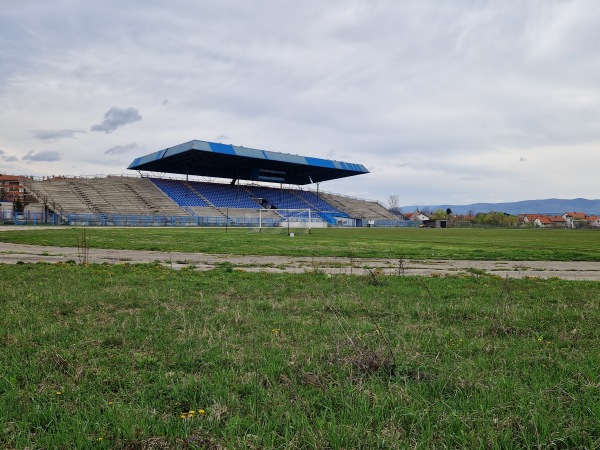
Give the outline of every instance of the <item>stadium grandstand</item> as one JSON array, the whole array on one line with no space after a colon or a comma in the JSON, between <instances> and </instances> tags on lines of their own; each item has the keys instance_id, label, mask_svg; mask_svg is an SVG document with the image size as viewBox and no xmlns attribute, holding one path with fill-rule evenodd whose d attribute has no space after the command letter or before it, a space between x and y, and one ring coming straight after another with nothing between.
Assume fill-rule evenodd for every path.
<instances>
[{"instance_id":1,"label":"stadium grandstand","mask_svg":"<svg viewBox=\"0 0 600 450\"><path fill-rule=\"evenodd\" d=\"M11 220L15 223L39 223L117 226L253 226L266 227L277 226L310 227L341 226L400 226L407 225L377 201L369 201L319 191L319 184L325 181L369 173L363 165L194 140L137 158L128 166L138 175L111 175L104 177L21 177L19 181L33 200L24 210L8 218L4 215L1 221ZM316 184L316 190L307 186Z\"/></svg>"}]
</instances>

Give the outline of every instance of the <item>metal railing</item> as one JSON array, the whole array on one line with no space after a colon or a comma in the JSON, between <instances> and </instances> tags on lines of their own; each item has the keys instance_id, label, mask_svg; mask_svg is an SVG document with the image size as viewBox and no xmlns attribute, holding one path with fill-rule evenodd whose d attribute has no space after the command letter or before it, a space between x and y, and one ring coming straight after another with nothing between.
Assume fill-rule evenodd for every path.
<instances>
[{"instance_id":1,"label":"metal railing","mask_svg":"<svg viewBox=\"0 0 600 450\"><path fill-rule=\"evenodd\" d=\"M89 226L172 227L223 227L227 226L236 227L273 227L280 226L281 220L272 218L262 218L262 222L257 218L228 218L223 217L177 216L117 214L67 213L37 213L29 212L25 213L9 212L2 212L0 216L0 224L24 225L48 225Z\"/></svg>"},{"instance_id":2,"label":"metal railing","mask_svg":"<svg viewBox=\"0 0 600 450\"><path fill-rule=\"evenodd\" d=\"M147 227L247 227L272 227L285 226L288 221L288 217L241 217L201 216L194 214L190 216L117 214L68 213L15 212L11 211L0 212L0 224L23 225L35 226L42 225L90 226ZM331 226L357 226L356 219L343 219L348 223L336 223L335 218L324 218L322 214L314 213L308 216L304 214L295 215L289 210L289 219L291 223L298 222L304 223L325 221ZM377 220L371 221L363 220L360 226L389 227L414 227L420 224L415 221L387 220Z\"/></svg>"}]
</instances>

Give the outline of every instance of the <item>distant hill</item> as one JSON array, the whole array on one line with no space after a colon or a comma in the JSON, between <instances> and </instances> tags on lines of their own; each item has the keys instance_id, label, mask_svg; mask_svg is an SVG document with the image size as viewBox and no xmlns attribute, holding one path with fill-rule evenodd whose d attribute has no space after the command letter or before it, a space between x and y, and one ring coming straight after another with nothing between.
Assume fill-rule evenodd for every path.
<instances>
[{"instance_id":1,"label":"distant hill","mask_svg":"<svg viewBox=\"0 0 600 450\"><path fill-rule=\"evenodd\" d=\"M434 211L438 209L445 209L450 208L454 214L466 214L470 212L477 213L483 212L498 211L514 215L528 213L536 213L552 215L561 215L565 212L570 211L584 212L590 215L600 215L600 199L591 200L582 198L575 199L560 199L528 200L515 202L497 203L476 203L468 205L451 205L447 204L437 205L420 205L402 206L402 212L412 212L417 209Z\"/></svg>"}]
</instances>

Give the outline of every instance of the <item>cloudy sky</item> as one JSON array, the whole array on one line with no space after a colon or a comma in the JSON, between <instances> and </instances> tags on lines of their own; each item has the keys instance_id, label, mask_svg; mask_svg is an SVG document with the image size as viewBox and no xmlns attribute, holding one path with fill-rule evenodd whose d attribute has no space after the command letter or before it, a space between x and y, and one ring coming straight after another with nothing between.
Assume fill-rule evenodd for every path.
<instances>
[{"instance_id":1,"label":"cloudy sky","mask_svg":"<svg viewBox=\"0 0 600 450\"><path fill-rule=\"evenodd\" d=\"M548 198L600 198L600 3L596 0L414 0L334 0L162 1L0 0L0 172L31 175L85 175L126 173L126 167L136 157L194 139L365 164L371 174L321 184L321 189L385 202L390 195L398 194L401 204L462 204Z\"/></svg>"}]
</instances>

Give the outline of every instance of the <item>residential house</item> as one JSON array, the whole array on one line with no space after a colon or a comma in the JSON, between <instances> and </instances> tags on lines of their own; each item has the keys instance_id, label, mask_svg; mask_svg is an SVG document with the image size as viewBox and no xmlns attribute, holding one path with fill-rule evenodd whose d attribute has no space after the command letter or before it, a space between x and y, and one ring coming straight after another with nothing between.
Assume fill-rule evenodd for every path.
<instances>
[{"instance_id":1,"label":"residential house","mask_svg":"<svg viewBox=\"0 0 600 450\"><path fill-rule=\"evenodd\" d=\"M575 223L578 221L585 221L587 217L585 213L581 212L566 212L561 216L565 219L567 228L575 228Z\"/></svg>"},{"instance_id":2,"label":"residential house","mask_svg":"<svg viewBox=\"0 0 600 450\"><path fill-rule=\"evenodd\" d=\"M430 219L428 216L418 211L413 212L415 213L403 213L404 218L405 220L420 221L422 222Z\"/></svg>"},{"instance_id":3,"label":"residential house","mask_svg":"<svg viewBox=\"0 0 600 450\"><path fill-rule=\"evenodd\" d=\"M536 219L543 217L545 217L541 214L519 214L518 216L520 220L524 223L534 223Z\"/></svg>"},{"instance_id":4,"label":"residential house","mask_svg":"<svg viewBox=\"0 0 600 450\"><path fill-rule=\"evenodd\" d=\"M563 217L559 216L539 216L534 221L534 226L542 228L564 228L566 225L566 221Z\"/></svg>"},{"instance_id":5,"label":"residential house","mask_svg":"<svg viewBox=\"0 0 600 450\"><path fill-rule=\"evenodd\" d=\"M591 216L587 216L586 220L587 220L590 227L600 228L600 216L597 216L593 215Z\"/></svg>"},{"instance_id":6,"label":"residential house","mask_svg":"<svg viewBox=\"0 0 600 450\"><path fill-rule=\"evenodd\" d=\"M20 177L13 175L8 175L0 174L0 200L12 202L19 200L23 202L25 198L25 191L24 187L20 183Z\"/></svg>"},{"instance_id":7,"label":"residential house","mask_svg":"<svg viewBox=\"0 0 600 450\"><path fill-rule=\"evenodd\" d=\"M566 227L566 220L561 216L548 216L548 219L552 222L554 227L559 227L563 228Z\"/></svg>"},{"instance_id":8,"label":"residential house","mask_svg":"<svg viewBox=\"0 0 600 450\"><path fill-rule=\"evenodd\" d=\"M430 220L430 217L418 211L413 214L413 219L411 220L415 220L423 222L424 221Z\"/></svg>"}]
</instances>

